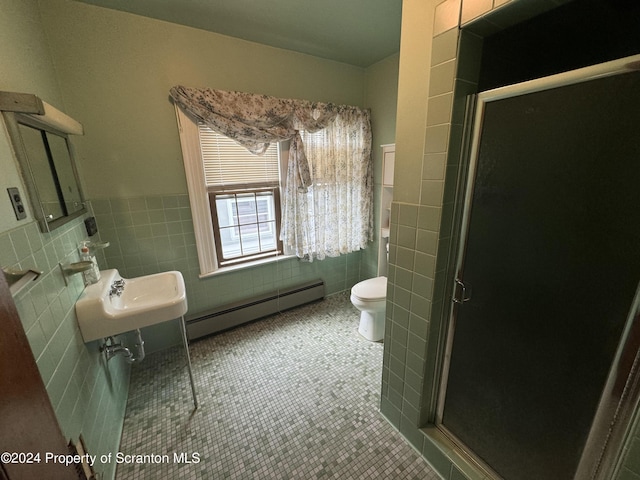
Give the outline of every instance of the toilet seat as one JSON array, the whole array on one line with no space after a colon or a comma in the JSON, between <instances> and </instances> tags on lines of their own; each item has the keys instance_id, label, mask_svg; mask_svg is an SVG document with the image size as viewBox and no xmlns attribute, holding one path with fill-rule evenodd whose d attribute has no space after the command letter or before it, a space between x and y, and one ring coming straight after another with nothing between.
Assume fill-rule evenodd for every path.
<instances>
[{"instance_id":1,"label":"toilet seat","mask_svg":"<svg viewBox=\"0 0 640 480\"><path fill-rule=\"evenodd\" d=\"M387 277L381 276L361 281L352 287L351 294L359 300L365 302L377 301L386 299L387 289Z\"/></svg>"}]
</instances>

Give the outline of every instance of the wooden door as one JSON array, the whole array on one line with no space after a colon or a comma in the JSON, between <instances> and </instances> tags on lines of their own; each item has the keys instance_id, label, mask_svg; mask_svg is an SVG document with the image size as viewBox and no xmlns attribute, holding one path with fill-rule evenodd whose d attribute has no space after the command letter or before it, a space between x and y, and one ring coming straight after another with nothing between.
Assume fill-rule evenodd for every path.
<instances>
[{"instance_id":1,"label":"wooden door","mask_svg":"<svg viewBox=\"0 0 640 480\"><path fill-rule=\"evenodd\" d=\"M60 429L17 311L4 276L0 274L0 453L7 452L15 454L13 461L9 462L3 457L0 466L0 479L17 480L78 480L78 474L73 466L66 467L58 463L47 461L46 453L64 455L68 454L67 444Z\"/></svg>"}]
</instances>

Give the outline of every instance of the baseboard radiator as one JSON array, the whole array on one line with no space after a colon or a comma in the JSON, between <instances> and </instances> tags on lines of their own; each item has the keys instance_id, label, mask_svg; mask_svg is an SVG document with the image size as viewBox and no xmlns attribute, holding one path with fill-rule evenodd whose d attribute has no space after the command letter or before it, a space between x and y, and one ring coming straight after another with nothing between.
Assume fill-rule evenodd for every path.
<instances>
[{"instance_id":1,"label":"baseboard radiator","mask_svg":"<svg viewBox=\"0 0 640 480\"><path fill-rule=\"evenodd\" d=\"M250 299L218 307L210 311L198 314L193 317L185 316L188 339L192 340L231 328L279 312L283 311L324 298L325 294L324 282L320 279L311 282L258 296Z\"/></svg>"}]
</instances>

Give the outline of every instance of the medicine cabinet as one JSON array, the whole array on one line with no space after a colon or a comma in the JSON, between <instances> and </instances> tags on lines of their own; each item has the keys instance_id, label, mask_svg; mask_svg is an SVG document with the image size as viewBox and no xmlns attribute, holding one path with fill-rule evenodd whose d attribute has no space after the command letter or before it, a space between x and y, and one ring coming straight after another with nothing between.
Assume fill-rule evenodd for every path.
<instances>
[{"instance_id":1,"label":"medicine cabinet","mask_svg":"<svg viewBox=\"0 0 640 480\"><path fill-rule=\"evenodd\" d=\"M86 212L85 202L82 192L69 135L83 135L83 125L43 101L35 95L11 92L0 92L0 107L9 136L30 200L33 215L38 222L42 231L49 232Z\"/></svg>"}]
</instances>

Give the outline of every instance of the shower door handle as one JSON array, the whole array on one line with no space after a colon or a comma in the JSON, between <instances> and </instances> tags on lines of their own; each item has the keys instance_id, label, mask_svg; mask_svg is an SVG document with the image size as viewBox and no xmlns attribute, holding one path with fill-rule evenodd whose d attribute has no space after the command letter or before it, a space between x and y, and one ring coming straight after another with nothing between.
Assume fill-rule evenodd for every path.
<instances>
[{"instance_id":1,"label":"shower door handle","mask_svg":"<svg viewBox=\"0 0 640 480\"><path fill-rule=\"evenodd\" d=\"M466 286L459 278L456 278L455 281L454 289L452 297L452 301L455 303L462 304L470 300L471 298L471 288Z\"/></svg>"}]
</instances>

